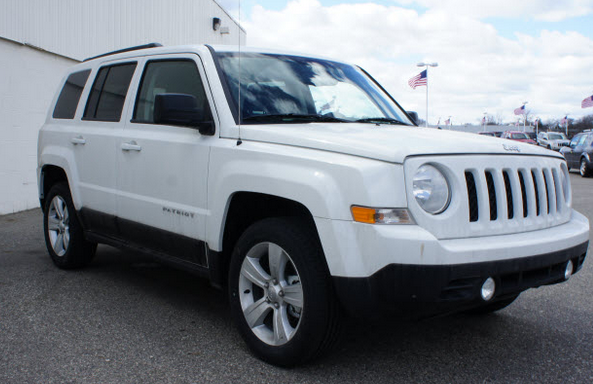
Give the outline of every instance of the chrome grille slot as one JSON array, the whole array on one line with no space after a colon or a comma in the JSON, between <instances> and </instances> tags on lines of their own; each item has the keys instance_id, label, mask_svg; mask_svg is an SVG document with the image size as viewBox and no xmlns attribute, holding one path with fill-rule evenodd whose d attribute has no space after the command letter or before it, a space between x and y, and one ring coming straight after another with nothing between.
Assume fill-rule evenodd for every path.
<instances>
[{"instance_id":1,"label":"chrome grille slot","mask_svg":"<svg viewBox=\"0 0 593 384\"><path fill-rule=\"evenodd\" d=\"M558 171L557 169L552 169L552 175L554 183L556 196L556 206L558 211L561 211L563 206L562 202L563 196L563 191L559 176Z\"/></svg>"},{"instance_id":2,"label":"chrome grille slot","mask_svg":"<svg viewBox=\"0 0 593 384\"><path fill-rule=\"evenodd\" d=\"M518 171L518 175L520 183L523 211L523 217L527 217L529 212L528 210L528 206L526 190L524 176L523 178L523 173L520 171Z\"/></svg>"},{"instance_id":3,"label":"chrome grille slot","mask_svg":"<svg viewBox=\"0 0 593 384\"><path fill-rule=\"evenodd\" d=\"M492 221L497 220L498 214L497 207L496 194L496 190L491 170L487 170L485 173L486 180L488 191L489 200L490 208L490 220Z\"/></svg>"},{"instance_id":4,"label":"chrome grille slot","mask_svg":"<svg viewBox=\"0 0 593 384\"><path fill-rule=\"evenodd\" d=\"M531 175L533 183L534 189L535 198L536 214L538 216L540 216L541 212L539 191L538 182L536 176L536 170L532 169L531 171Z\"/></svg>"},{"instance_id":5,"label":"chrome grille slot","mask_svg":"<svg viewBox=\"0 0 593 384\"><path fill-rule=\"evenodd\" d=\"M466 170L465 175L468 193L469 215L470 222L474 222L478 221L479 215L478 201L475 180L472 172Z\"/></svg>"},{"instance_id":6,"label":"chrome grille slot","mask_svg":"<svg viewBox=\"0 0 593 384\"><path fill-rule=\"evenodd\" d=\"M545 190L546 200L547 212L549 215L551 208L550 199L549 186L548 179L545 172L542 170L543 179Z\"/></svg>"},{"instance_id":7,"label":"chrome grille slot","mask_svg":"<svg viewBox=\"0 0 593 384\"><path fill-rule=\"evenodd\" d=\"M556 205L557 201L556 196L556 192L554 180L551 173L547 168L543 170L544 177L546 181L546 187L548 199L548 210L549 208L548 214L552 215L556 214L557 210L557 206Z\"/></svg>"},{"instance_id":8,"label":"chrome grille slot","mask_svg":"<svg viewBox=\"0 0 593 384\"><path fill-rule=\"evenodd\" d=\"M512 219L514 216L513 193L512 192L510 179L509 175L507 171L503 171L503 175L507 200L507 215L508 219Z\"/></svg>"}]
</instances>

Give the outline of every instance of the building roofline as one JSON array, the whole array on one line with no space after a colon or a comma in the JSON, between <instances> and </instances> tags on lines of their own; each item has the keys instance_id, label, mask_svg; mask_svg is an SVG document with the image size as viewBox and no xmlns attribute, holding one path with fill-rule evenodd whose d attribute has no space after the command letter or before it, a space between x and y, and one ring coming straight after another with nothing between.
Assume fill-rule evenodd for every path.
<instances>
[{"instance_id":1,"label":"building roofline","mask_svg":"<svg viewBox=\"0 0 593 384\"><path fill-rule=\"evenodd\" d=\"M0 40L2 40L10 42L21 46L25 46L32 49L39 51L57 56L63 58L74 61L78 63L82 62L81 60L68 56L48 50L45 49L35 45L25 42L14 40L0 35Z\"/></svg>"}]
</instances>

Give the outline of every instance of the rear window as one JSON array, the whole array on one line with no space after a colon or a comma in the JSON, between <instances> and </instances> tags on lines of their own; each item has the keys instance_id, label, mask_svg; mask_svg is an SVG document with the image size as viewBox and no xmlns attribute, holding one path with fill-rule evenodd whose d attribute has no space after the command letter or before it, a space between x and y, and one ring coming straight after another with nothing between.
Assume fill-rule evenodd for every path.
<instances>
[{"instance_id":1,"label":"rear window","mask_svg":"<svg viewBox=\"0 0 593 384\"><path fill-rule=\"evenodd\" d=\"M87 120L110 121L118 121L120 120L126 95L133 75L136 67L136 63L129 63L101 68L97 75L86 106L83 119Z\"/></svg>"},{"instance_id":2,"label":"rear window","mask_svg":"<svg viewBox=\"0 0 593 384\"><path fill-rule=\"evenodd\" d=\"M58 119L73 119L76 111L79 100L90 73L90 70L76 72L71 74L66 81L62 89L54 109L52 117Z\"/></svg>"}]
</instances>

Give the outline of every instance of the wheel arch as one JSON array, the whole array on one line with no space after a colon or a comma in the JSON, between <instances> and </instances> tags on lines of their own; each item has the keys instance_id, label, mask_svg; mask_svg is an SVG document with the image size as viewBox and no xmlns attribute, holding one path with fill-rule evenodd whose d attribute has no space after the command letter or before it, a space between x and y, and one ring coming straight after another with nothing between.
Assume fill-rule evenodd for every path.
<instances>
[{"instance_id":1,"label":"wheel arch","mask_svg":"<svg viewBox=\"0 0 593 384\"><path fill-rule=\"evenodd\" d=\"M43 209L45 205L45 198L48 194L51 187L55 184L63 181L70 185L67 175L66 171L62 167L51 164L47 164L42 167L40 172L39 187L39 197L41 208Z\"/></svg>"},{"instance_id":2,"label":"wheel arch","mask_svg":"<svg viewBox=\"0 0 593 384\"><path fill-rule=\"evenodd\" d=\"M231 255L237 241L244 231L251 225L266 218L283 217L289 217L302 222L312 232L322 249L318 231L311 211L301 203L287 198L269 194L254 192L240 191L230 195L223 223L223 227L221 232L222 246L219 251L211 251L209 262L212 283L216 286L226 286L226 282ZM327 261L323 257L323 263L327 265Z\"/></svg>"}]
</instances>

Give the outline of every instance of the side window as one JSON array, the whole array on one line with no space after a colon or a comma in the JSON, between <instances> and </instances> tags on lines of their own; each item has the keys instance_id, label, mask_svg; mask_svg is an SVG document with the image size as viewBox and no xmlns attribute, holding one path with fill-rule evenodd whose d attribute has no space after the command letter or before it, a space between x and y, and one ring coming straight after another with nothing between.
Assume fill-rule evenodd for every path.
<instances>
[{"instance_id":1,"label":"side window","mask_svg":"<svg viewBox=\"0 0 593 384\"><path fill-rule=\"evenodd\" d=\"M578 136L573 137L570 143L570 145L573 149L576 146L578 142L581 137L580 135L576 135Z\"/></svg>"},{"instance_id":2,"label":"side window","mask_svg":"<svg viewBox=\"0 0 593 384\"><path fill-rule=\"evenodd\" d=\"M91 69L73 73L69 76L61 91L54 109L52 117L58 119L73 119L76 111L79 100L90 73Z\"/></svg>"},{"instance_id":3,"label":"side window","mask_svg":"<svg viewBox=\"0 0 593 384\"><path fill-rule=\"evenodd\" d=\"M195 63L191 60L162 60L148 62L145 68L137 97L132 121L140 123L154 123L154 104L156 95L166 93L188 94L194 96L197 100L197 104L205 121L211 120L211 114L201 78Z\"/></svg>"},{"instance_id":4,"label":"side window","mask_svg":"<svg viewBox=\"0 0 593 384\"><path fill-rule=\"evenodd\" d=\"M587 137L586 135L582 135L579 140L577 144L577 146L581 146L586 144L585 143Z\"/></svg>"},{"instance_id":5,"label":"side window","mask_svg":"<svg viewBox=\"0 0 593 384\"><path fill-rule=\"evenodd\" d=\"M97 75L86 106L83 119L89 120L110 121L119 121L120 119L129 85L136 67L136 63L130 63L100 68Z\"/></svg>"}]
</instances>

